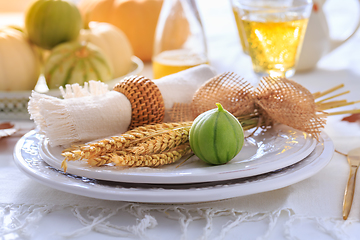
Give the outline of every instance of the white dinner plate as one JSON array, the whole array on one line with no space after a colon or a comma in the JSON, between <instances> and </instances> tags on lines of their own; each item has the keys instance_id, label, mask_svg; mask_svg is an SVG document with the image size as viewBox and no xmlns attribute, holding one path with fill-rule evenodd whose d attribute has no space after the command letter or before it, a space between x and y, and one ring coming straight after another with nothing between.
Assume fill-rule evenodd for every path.
<instances>
[{"instance_id":1,"label":"white dinner plate","mask_svg":"<svg viewBox=\"0 0 360 240\"><path fill-rule=\"evenodd\" d=\"M314 149L316 145L316 140L308 134L284 125L278 125L266 131L258 131L251 137L246 139L244 146L238 155L232 160L226 164L217 166L208 165L194 156L177 168L181 160L174 164L157 168L142 167L140 168L130 168L110 166L94 167L90 166L84 161L74 161L68 162L67 173L96 179L121 182L142 183L177 184L228 180L230 179L248 177L265 173L286 167L295 163L301 160L310 154ZM40 144L40 155L43 160L56 169L61 169L61 164L64 158L61 154L63 147L51 147L47 139L45 138Z\"/></svg>"},{"instance_id":2,"label":"white dinner plate","mask_svg":"<svg viewBox=\"0 0 360 240\"><path fill-rule=\"evenodd\" d=\"M242 196L273 190L285 187L303 180L312 176L325 167L331 159L334 151L333 141L323 132L312 153L302 160L290 166L271 172L252 177L202 183L182 184L147 184L125 183L91 179L62 172L50 166L43 161L39 153L39 146L45 137L35 131L30 131L19 140L15 147L14 154L14 160L17 166L26 174L31 178L47 186L66 192L94 198L110 200L161 203L183 203L213 201Z\"/></svg>"}]
</instances>

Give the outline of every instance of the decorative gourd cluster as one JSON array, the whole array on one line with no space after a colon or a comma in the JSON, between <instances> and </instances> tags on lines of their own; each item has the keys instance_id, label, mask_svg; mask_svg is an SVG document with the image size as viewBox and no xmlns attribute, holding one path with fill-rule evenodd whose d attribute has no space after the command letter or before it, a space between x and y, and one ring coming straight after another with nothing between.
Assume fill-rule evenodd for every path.
<instances>
[{"instance_id":1,"label":"decorative gourd cluster","mask_svg":"<svg viewBox=\"0 0 360 240\"><path fill-rule=\"evenodd\" d=\"M80 6L66 0L37 0L32 2L25 13L24 28L16 27L7 27L0 30L0 40L1 46L0 57L8 60L0 69L3 74L0 75L0 91L20 91L33 90L42 72L50 89L57 88L66 84L79 83L80 85L89 80L97 80L106 81L123 76L131 71L132 64L133 48L127 35L120 29L114 25L105 21L99 22L88 22L90 19L80 13Z\"/></svg>"}]
</instances>

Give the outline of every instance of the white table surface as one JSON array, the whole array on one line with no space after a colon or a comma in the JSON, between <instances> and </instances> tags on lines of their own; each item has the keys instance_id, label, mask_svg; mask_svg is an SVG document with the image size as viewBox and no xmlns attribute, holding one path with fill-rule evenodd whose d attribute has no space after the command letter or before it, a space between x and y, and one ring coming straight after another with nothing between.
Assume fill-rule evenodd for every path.
<instances>
[{"instance_id":1,"label":"white table surface","mask_svg":"<svg viewBox=\"0 0 360 240\"><path fill-rule=\"evenodd\" d=\"M218 72L232 71L249 78L253 77L249 56L242 54L231 10L227 1L213 1L199 0L199 5L201 9L207 38L211 63ZM346 88L352 91L345 98L349 100L360 100L360 32L345 44L323 58L319 63L316 69L310 72L296 74L293 79L307 88L312 92L323 90L341 83L345 84ZM360 224L357 217L346 229L346 234L337 234L325 230L333 225L318 224L316 219L306 219L299 221L289 234L284 226L290 216L283 211L273 230L267 237L265 233L269 223L269 219L241 224L230 231L222 238L220 236L219 228L229 220L221 217L216 219L215 226L219 226L208 239L270 239L318 239L322 240L331 239L358 239L360 232ZM27 239L62 239L61 234L66 234L84 227L74 215L70 207L59 210L50 212L32 225L30 231L32 235ZM336 150L345 152L349 150L346 146L351 147L351 141L348 145L345 139L360 139L360 123L349 123L341 121L342 116L329 117L324 131L333 139ZM343 21L350 28L353 21L352 13L358 14L355 1L349 0L337 4L334 0L329 0L326 8L329 18L331 34L341 39L344 30ZM22 129L17 135L8 138L0 139L0 168L10 167L17 168L12 160L13 149L21 134L34 127L33 123L29 121L14 121L15 125ZM178 221L169 219L155 213L159 225L155 228L146 230L147 239L181 239L181 230ZM26 239L17 232L1 235L2 227L14 220L5 212L4 208L0 208L0 240ZM191 223L187 239L201 239L205 219ZM93 231L72 239L137 239L137 237L115 237ZM147 63L142 74L151 77L151 66ZM31 183L38 188L47 188L30 179ZM127 222L126 216L121 216L116 219L120 222ZM354 204L360 205L359 197L355 197ZM340 157L335 154L333 160L339 161ZM359 195L360 187L357 187L357 195ZM295 184L292 189L297 189Z\"/></svg>"}]
</instances>

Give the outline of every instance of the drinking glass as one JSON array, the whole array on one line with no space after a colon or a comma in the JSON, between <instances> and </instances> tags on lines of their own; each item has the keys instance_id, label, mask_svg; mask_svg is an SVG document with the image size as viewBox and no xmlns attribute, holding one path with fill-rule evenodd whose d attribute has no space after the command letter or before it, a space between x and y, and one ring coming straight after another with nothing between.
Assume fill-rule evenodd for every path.
<instances>
[{"instance_id":1,"label":"drinking glass","mask_svg":"<svg viewBox=\"0 0 360 240\"><path fill-rule=\"evenodd\" d=\"M312 0L232 0L232 6L244 52L249 54L251 58L254 72L261 77L266 76L277 77L275 76L290 77L294 75L297 61L299 57L308 21L312 7Z\"/></svg>"}]
</instances>

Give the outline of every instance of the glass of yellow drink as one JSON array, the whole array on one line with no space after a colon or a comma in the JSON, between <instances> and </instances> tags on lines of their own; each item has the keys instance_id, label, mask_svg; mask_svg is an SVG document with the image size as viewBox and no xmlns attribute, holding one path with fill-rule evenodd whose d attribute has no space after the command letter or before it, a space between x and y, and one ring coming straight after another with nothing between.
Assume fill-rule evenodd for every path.
<instances>
[{"instance_id":1,"label":"glass of yellow drink","mask_svg":"<svg viewBox=\"0 0 360 240\"><path fill-rule=\"evenodd\" d=\"M185 70L192 67L197 66L201 64L208 64L207 57L205 54L197 53L187 49L175 49L171 50L164 51L153 57L152 64L154 79L158 79L165 76L181 71Z\"/></svg>"},{"instance_id":2,"label":"glass of yellow drink","mask_svg":"<svg viewBox=\"0 0 360 240\"><path fill-rule=\"evenodd\" d=\"M164 0L155 33L155 40L152 60L153 76L156 79L202 64L208 64L207 49L205 38L205 36L195 3L191 0Z\"/></svg>"},{"instance_id":3,"label":"glass of yellow drink","mask_svg":"<svg viewBox=\"0 0 360 240\"><path fill-rule=\"evenodd\" d=\"M241 17L240 12L238 7L234 4L234 5L232 8L235 19L236 24L239 36L242 49L244 53L248 54L248 43L246 37L244 26Z\"/></svg>"},{"instance_id":4,"label":"glass of yellow drink","mask_svg":"<svg viewBox=\"0 0 360 240\"><path fill-rule=\"evenodd\" d=\"M297 61L300 54L301 48L312 6L312 0L232 0L233 11L236 16L240 39L243 38L244 44L242 49L250 55L255 73L260 76L277 76L290 77L294 75Z\"/></svg>"}]
</instances>

